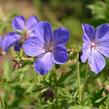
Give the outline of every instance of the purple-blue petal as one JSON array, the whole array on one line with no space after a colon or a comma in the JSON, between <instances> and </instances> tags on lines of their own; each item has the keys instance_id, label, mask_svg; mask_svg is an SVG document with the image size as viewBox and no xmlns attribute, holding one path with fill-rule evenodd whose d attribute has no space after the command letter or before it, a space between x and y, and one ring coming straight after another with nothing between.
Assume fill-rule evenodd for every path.
<instances>
[{"instance_id":1,"label":"purple-blue petal","mask_svg":"<svg viewBox=\"0 0 109 109\"><path fill-rule=\"evenodd\" d=\"M35 25L39 23L39 21L37 17L36 16L32 16L28 18L26 25L28 30L31 31L32 31Z\"/></svg>"},{"instance_id":2,"label":"purple-blue petal","mask_svg":"<svg viewBox=\"0 0 109 109\"><path fill-rule=\"evenodd\" d=\"M11 32L7 34L4 38L2 42L2 47L3 51L7 51L11 46L15 45L15 43L19 41L21 38L22 37L18 34L13 32Z\"/></svg>"},{"instance_id":3,"label":"purple-blue petal","mask_svg":"<svg viewBox=\"0 0 109 109\"><path fill-rule=\"evenodd\" d=\"M13 19L12 24L12 26L15 31L19 31L19 32L23 31L26 27L25 22L25 18L22 16L17 16Z\"/></svg>"},{"instance_id":4,"label":"purple-blue petal","mask_svg":"<svg viewBox=\"0 0 109 109\"><path fill-rule=\"evenodd\" d=\"M101 46L100 45L97 49L98 51L104 55L104 56L109 57L109 47Z\"/></svg>"},{"instance_id":5,"label":"purple-blue petal","mask_svg":"<svg viewBox=\"0 0 109 109\"><path fill-rule=\"evenodd\" d=\"M32 37L30 38L29 38L24 42L23 47L25 54L29 56L34 56L32 57L40 55L46 51L43 49L44 46L42 42L36 37Z\"/></svg>"},{"instance_id":6,"label":"purple-blue petal","mask_svg":"<svg viewBox=\"0 0 109 109\"><path fill-rule=\"evenodd\" d=\"M38 37L38 38L42 44L43 42L44 44L44 37L43 39L44 34L44 30L41 22L36 25L34 27L33 31L34 31L32 36L34 37Z\"/></svg>"},{"instance_id":7,"label":"purple-blue petal","mask_svg":"<svg viewBox=\"0 0 109 109\"><path fill-rule=\"evenodd\" d=\"M88 39L88 37L90 41L94 41L95 37L95 30L93 26L89 24L83 24L82 26L84 34L84 35L83 39L85 36L85 39ZM83 40L85 41L84 38Z\"/></svg>"},{"instance_id":8,"label":"purple-blue petal","mask_svg":"<svg viewBox=\"0 0 109 109\"><path fill-rule=\"evenodd\" d=\"M46 22L41 22L42 25L44 30L43 36L45 43L50 43L52 39L52 28L50 23Z\"/></svg>"},{"instance_id":9,"label":"purple-blue petal","mask_svg":"<svg viewBox=\"0 0 109 109\"><path fill-rule=\"evenodd\" d=\"M97 50L104 55L104 56L109 57L109 41L104 41L97 44Z\"/></svg>"},{"instance_id":10,"label":"purple-blue petal","mask_svg":"<svg viewBox=\"0 0 109 109\"><path fill-rule=\"evenodd\" d=\"M90 41L87 35L85 34L84 33L82 38L84 43L85 42L90 42Z\"/></svg>"},{"instance_id":11,"label":"purple-blue petal","mask_svg":"<svg viewBox=\"0 0 109 109\"><path fill-rule=\"evenodd\" d=\"M35 26L34 29L36 37L39 37L39 39L46 43L46 44L51 42L52 38L52 28L50 24L51 23L45 22L39 22L38 25Z\"/></svg>"},{"instance_id":12,"label":"purple-blue petal","mask_svg":"<svg viewBox=\"0 0 109 109\"><path fill-rule=\"evenodd\" d=\"M43 55L41 56L43 57L40 57L35 61L34 66L36 72L42 75L46 74L51 70L53 65L52 54L49 52Z\"/></svg>"},{"instance_id":13,"label":"purple-blue petal","mask_svg":"<svg viewBox=\"0 0 109 109\"><path fill-rule=\"evenodd\" d=\"M88 43L83 43L82 51L81 60L84 64L86 62L90 54L91 48L90 47L90 43L86 42Z\"/></svg>"},{"instance_id":14,"label":"purple-blue petal","mask_svg":"<svg viewBox=\"0 0 109 109\"><path fill-rule=\"evenodd\" d=\"M109 42L109 32L107 32L104 36L100 38L95 40L97 44L101 44L105 42Z\"/></svg>"},{"instance_id":15,"label":"purple-blue petal","mask_svg":"<svg viewBox=\"0 0 109 109\"><path fill-rule=\"evenodd\" d=\"M64 45L66 44L69 39L69 34L70 34L68 29L64 28L60 28L56 29L53 33L53 41L55 44L55 46Z\"/></svg>"},{"instance_id":16,"label":"purple-blue petal","mask_svg":"<svg viewBox=\"0 0 109 109\"><path fill-rule=\"evenodd\" d=\"M103 37L108 31L109 33L109 24L103 24L99 26L96 28L96 38L99 39Z\"/></svg>"},{"instance_id":17,"label":"purple-blue petal","mask_svg":"<svg viewBox=\"0 0 109 109\"><path fill-rule=\"evenodd\" d=\"M91 69L91 70L97 74L103 70L105 66L105 60L102 54L101 53L94 49L94 51L93 49L89 57L88 62Z\"/></svg>"},{"instance_id":18,"label":"purple-blue petal","mask_svg":"<svg viewBox=\"0 0 109 109\"><path fill-rule=\"evenodd\" d=\"M59 47L56 47L53 53L54 58L53 59L54 63L59 64L64 64L68 59L68 54L65 47L61 46L57 46Z\"/></svg>"}]
</instances>

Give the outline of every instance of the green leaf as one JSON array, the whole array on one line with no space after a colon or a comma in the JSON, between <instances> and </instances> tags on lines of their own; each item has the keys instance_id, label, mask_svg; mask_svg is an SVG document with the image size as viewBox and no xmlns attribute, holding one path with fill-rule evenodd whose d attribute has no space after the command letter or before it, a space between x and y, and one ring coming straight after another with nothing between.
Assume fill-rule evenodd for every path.
<instances>
[{"instance_id":1,"label":"green leaf","mask_svg":"<svg viewBox=\"0 0 109 109\"><path fill-rule=\"evenodd\" d=\"M104 104L105 99L106 101L107 96L102 96L103 92L104 92L104 88L102 88L97 91L93 93L92 98L92 104L97 107L102 104Z\"/></svg>"},{"instance_id":2,"label":"green leaf","mask_svg":"<svg viewBox=\"0 0 109 109\"><path fill-rule=\"evenodd\" d=\"M60 87L63 87L65 83L66 80L71 77L71 72L66 72L68 73L63 73L59 78L57 81L57 85Z\"/></svg>"}]
</instances>

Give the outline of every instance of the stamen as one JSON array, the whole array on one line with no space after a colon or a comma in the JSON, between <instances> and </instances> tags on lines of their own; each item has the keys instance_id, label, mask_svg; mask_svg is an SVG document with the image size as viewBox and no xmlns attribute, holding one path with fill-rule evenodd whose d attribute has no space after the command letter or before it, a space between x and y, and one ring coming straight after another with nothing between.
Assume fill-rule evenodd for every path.
<instances>
[{"instance_id":1,"label":"stamen","mask_svg":"<svg viewBox=\"0 0 109 109\"><path fill-rule=\"evenodd\" d=\"M28 38L28 34L26 30L24 33L24 40L26 40Z\"/></svg>"}]
</instances>

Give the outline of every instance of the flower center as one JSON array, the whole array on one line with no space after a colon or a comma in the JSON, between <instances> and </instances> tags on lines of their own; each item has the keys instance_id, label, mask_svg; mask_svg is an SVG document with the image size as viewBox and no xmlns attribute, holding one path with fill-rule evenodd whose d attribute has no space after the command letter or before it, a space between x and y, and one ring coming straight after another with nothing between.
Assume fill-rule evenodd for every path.
<instances>
[{"instance_id":1,"label":"flower center","mask_svg":"<svg viewBox=\"0 0 109 109\"><path fill-rule=\"evenodd\" d=\"M25 30L21 33L22 39L21 37L20 44L22 45L25 40L28 39L30 33L26 30Z\"/></svg>"},{"instance_id":2,"label":"flower center","mask_svg":"<svg viewBox=\"0 0 109 109\"><path fill-rule=\"evenodd\" d=\"M45 50L47 52L52 52L53 51L53 47L52 46L50 47L46 47Z\"/></svg>"},{"instance_id":3,"label":"flower center","mask_svg":"<svg viewBox=\"0 0 109 109\"><path fill-rule=\"evenodd\" d=\"M25 29L20 33L23 39L24 40L25 40L29 37L30 33L31 33L33 32L26 29Z\"/></svg>"},{"instance_id":4,"label":"flower center","mask_svg":"<svg viewBox=\"0 0 109 109\"><path fill-rule=\"evenodd\" d=\"M23 33L23 37L25 41L28 37L28 32L25 30Z\"/></svg>"},{"instance_id":5,"label":"flower center","mask_svg":"<svg viewBox=\"0 0 109 109\"><path fill-rule=\"evenodd\" d=\"M95 49L96 47L96 45L93 41L91 44L91 49Z\"/></svg>"}]
</instances>

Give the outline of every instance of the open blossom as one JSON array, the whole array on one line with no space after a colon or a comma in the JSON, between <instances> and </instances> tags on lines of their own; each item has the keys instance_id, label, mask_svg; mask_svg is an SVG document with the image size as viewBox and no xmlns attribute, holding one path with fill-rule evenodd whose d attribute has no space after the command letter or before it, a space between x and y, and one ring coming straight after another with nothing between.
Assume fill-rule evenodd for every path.
<instances>
[{"instance_id":1,"label":"open blossom","mask_svg":"<svg viewBox=\"0 0 109 109\"><path fill-rule=\"evenodd\" d=\"M19 50L22 46L23 42L29 37L35 36L34 35L34 31L33 30L35 25L39 23L39 20L36 18L38 17L32 16L26 21L24 17L22 16L17 16L13 19L12 24L12 26L14 30L14 32L7 33L9 34L3 39L5 40L4 43L8 45L4 48L7 49L8 49L12 46L14 46L15 50L19 51Z\"/></svg>"},{"instance_id":2,"label":"open blossom","mask_svg":"<svg viewBox=\"0 0 109 109\"><path fill-rule=\"evenodd\" d=\"M109 24L105 24L98 26L96 29L92 28L94 27L88 24L83 24L82 26L84 34L83 35L83 43L82 54L81 59L83 63L87 61L88 59L88 63L90 67L93 72L98 73L103 70L103 69L105 66L105 58L103 57L109 57Z\"/></svg>"},{"instance_id":3,"label":"open blossom","mask_svg":"<svg viewBox=\"0 0 109 109\"><path fill-rule=\"evenodd\" d=\"M24 44L23 46L25 54L29 56L36 57L37 57L37 58L34 64L35 71L43 75L49 72L52 68L53 64L63 64L67 61L68 57L67 51L66 50L65 45L69 38L69 31L65 28L60 28L56 29L53 33L52 30L52 28L50 24L47 22L40 22L37 26L36 24L35 35L38 37L32 37L27 39Z\"/></svg>"}]
</instances>

